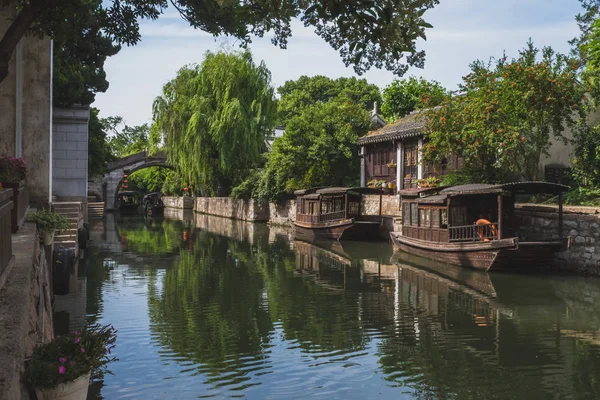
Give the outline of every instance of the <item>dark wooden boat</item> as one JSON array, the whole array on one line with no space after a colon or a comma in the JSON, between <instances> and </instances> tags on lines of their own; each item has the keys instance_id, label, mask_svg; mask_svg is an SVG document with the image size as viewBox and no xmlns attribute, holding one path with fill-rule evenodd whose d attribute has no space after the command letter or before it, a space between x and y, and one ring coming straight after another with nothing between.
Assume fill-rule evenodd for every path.
<instances>
[{"instance_id":1,"label":"dark wooden boat","mask_svg":"<svg viewBox=\"0 0 600 400\"><path fill-rule=\"evenodd\" d=\"M297 208L296 219L293 225L295 238L308 241L323 239L344 240L379 240L384 239L380 233L381 221L381 199L380 204L379 216L362 216L361 211L361 199L363 194L374 194L383 195L383 191L379 189L367 188L315 188L296 191L297 201Z\"/></svg>"},{"instance_id":2,"label":"dark wooden boat","mask_svg":"<svg viewBox=\"0 0 600 400\"><path fill-rule=\"evenodd\" d=\"M403 220L402 232L391 232L391 239L397 248L406 252L456 265L484 270L518 270L540 268L548 268L555 253L565 247L566 243L562 230L562 194L569 188L563 185L541 182L525 182L499 185L475 184L443 188L409 189L400 191ZM559 201L558 232L546 232L536 237L521 227L514 211L515 196L523 194L539 194L546 193L558 195Z\"/></svg>"},{"instance_id":3,"label":"dark wooden boat","mask_svg":"<svg viewBox=\"0 0 600 400\"><path fill-rule=\"evenodd\" d=\"M163 215L165 207L161 197L162 197L162 194L158 192L149 193L144 196L142 202L143 207L145 215Z\"/></svg>"},{"instance_id":4,"label":"dark wooden boat","mask_svg":"<svg viewBox=\"0 0 600 400\"><path fill-rule=\"evenodd\" d=\"M137 210L140 204L139 199L139 193L132 191L122 191L117 194L117 208L121 211L133 211Z\"/></svg>"}]
</instances>

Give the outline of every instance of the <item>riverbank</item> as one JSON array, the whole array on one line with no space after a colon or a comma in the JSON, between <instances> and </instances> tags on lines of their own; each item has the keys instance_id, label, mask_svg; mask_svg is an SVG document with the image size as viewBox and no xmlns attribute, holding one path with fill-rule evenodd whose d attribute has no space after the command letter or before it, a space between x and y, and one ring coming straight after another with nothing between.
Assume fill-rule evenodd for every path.
<instances>
[{"instance_id":1,"label":"riverbank","mask_svg":"<svg viewBox=\"0 0 600 400\"><path fill-rule=\"evenodd\" d=\"M6 279L0 291L0 358L3 366L0 370L0 397L8 399L29 399L29 394L21 382L25 359L31 354L36 344L48 342L53 338L54 332L51 299L51 276L45 249L38 240L35 224L27 223L12 237L13 253L15 257L10 270L6 271Z\"/></svg>"},{"instance_id":2,"label":"riverbank","mask_svg":"<svg viewBox=\"0 0 600 400\"><path fill-rule=\"evenodd\" d=\"M600 208L564 206L563 234L569 237L569 246L567 250L557 254L555 261L555 267L566 271L600 276ZM166 208L193 210L196 214L209 215L249 222L265 222L272 225L288 226L296 220L296 200L289 200L278 204L229 198L216 198L164 197ZM549 240L558 238L558 213L556 207L536 204L522 204L517 206L516 216L520 219L521 231L526 233L528 240ZM382 228L381 232L383 238L393 231L402 231L402 218L398 206L397 196L383 196L365 195L361 204L362 215L379 215L379 207L381 203Z\"/></svg>"}]
</instances>

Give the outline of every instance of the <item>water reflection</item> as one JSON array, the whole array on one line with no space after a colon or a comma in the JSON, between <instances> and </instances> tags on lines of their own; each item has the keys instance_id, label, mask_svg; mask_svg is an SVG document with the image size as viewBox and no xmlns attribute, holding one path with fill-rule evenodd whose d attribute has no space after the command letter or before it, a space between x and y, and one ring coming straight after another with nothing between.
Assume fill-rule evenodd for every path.
<instances>
[{"instance_id":1,"label":"water reflection","mask_svg":"<svg viewBox=\"0 0 600 400\"><path fill-rule=\"evenodd\" d=\"M286 229L182 213L174 219L109 218L93 231L93 246L86 252L86 321L112 322L120 329L118 356L122 360L112 366L115 375L94 386L89 398L185 398L210 397L281 398L408 398L443 399L600 398L600 282L576 277L495 275L451 267L402 254L392 255L391 246L375 243L309 243L291 240Z\"/></svg>"}]
</instances>

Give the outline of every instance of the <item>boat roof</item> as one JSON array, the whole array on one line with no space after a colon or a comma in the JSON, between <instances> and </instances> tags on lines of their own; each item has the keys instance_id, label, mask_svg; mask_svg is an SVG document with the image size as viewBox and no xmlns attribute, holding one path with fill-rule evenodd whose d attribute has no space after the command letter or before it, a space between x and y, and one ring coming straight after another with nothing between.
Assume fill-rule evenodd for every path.
<instances>
[{"instance_id":1,"label":"boat roof","mask_svg":"<svg viewBox=\"0 0 600 400\"><path fill-rule=\"evenodd\" d=\"M402 189L398 191L398 195L399 194L403 196L416 197L420 196L433 194L438 192L448 187L449 186L437 186L439 187L434 187L422 188L416 187L418 188L412 188Z\"/></svg>"},{"instance_id":2,"label":"boat roof","mask_svg":"<svg viewBox=\"0 0 600 400\"><path fill-rule=\"evenodd\" d=\"M304 189L295 191L294 194L297 196L302 196L306 198L317 198L321 195L334 195L338 194L341 195L345 194L349 192L353 192L363 194L383 194L383 190L381 189L365 187L353 187L349 188L345 187L316 187L318 188Z\"/></svg>"},{"instance_id":3,"label":"boat roof","mask_svg":"<svg viewBox=\"0 0 600 400\"><path fill-rule=\"evenodd\" d=\"M461 195L484 194L500 193L504 191L509 191L515 194L538 194L542 193L553 194L559 194L568 191L570 187L556 183L533 181L527 182L517 182L501 184L481 184L483 183L460 185L446 188L440 191L441 194L447 194L452 196Z\"/></svg>"},{"instance_id":4,"label":"boat roof","mask_svg":"<svg viewBox=\"0 0 600 400\"><path fill-rule=\"evenodd\" d=\"M137 194L137 192L133 191L122 191L116 194L119 195L128 195Z\"/></svg>"}]
</instances>

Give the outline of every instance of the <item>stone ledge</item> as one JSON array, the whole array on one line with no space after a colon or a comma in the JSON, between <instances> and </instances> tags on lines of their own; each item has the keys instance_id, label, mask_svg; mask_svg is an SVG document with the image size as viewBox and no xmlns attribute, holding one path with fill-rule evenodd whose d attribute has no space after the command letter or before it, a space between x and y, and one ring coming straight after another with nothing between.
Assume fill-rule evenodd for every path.
<instances>
[{"instance_id":1,"label":"stone ledge","mask_svg":"<svg viewBox=\"0 0 600 400\"><path fill-rule=\"evenodd\" d=\"M0 392L6 399L18 399L27 398L20 380L24 367L24 359L30 355L37 343L46 342L52 339L53 335L52 312L50 302L50 296L49 273L46 265L45 250L39 243L34 224L26 223L18 234L13 235L13 252L15 256L14 265L8 277L5 285L0 292L0 361L4 365L0 372Z\"/></svg>"}]
</instances>

